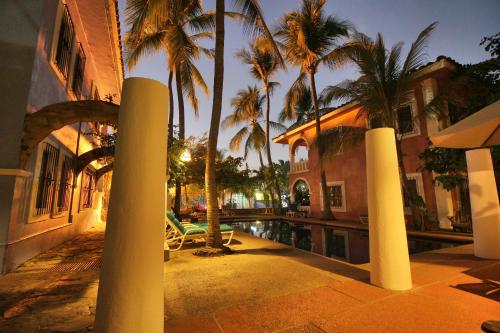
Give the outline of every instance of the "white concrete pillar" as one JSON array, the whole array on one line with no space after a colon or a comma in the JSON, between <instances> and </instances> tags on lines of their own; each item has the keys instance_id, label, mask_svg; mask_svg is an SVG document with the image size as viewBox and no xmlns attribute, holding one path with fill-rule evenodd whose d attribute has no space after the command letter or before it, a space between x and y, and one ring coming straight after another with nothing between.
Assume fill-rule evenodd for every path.
<instances>
[{"instance_id":1,"label":"white concrete pillar","mask_svg":"<svg viewBox=\"0 0 500 333\"><path fill-rule=\"evenodd\" d=\"M100 277L94 331L100 333L161 333L164 327L163 262L166 163L167 153L168 89L157 81L141 78L129 78L124 81L119 118L119 134L115 155L108 219L105 237L103 264Z\"/></svg>"},{"instance_id":2,"label":"white concrete pillar","mask_svg":"<svg viewBox=\"0 0 500 333\"><path fill-rule=\"evenodd\" d=\"M500 210L497 190L491 154L489 149L477 149L467 151L466 155L471 206L474 243L474 254L478 257L490 259L500 259Z\"/></svg>"},{"instance_id":3,"label":"white concrete pillar","mask_svg":"<svg viewBox=\"0 0 500 333\"><path fill-rule=\"evenodd\" d=\"M412 288L411 274L404 216L402 193L398 165L394 130L390 128L379 128L371 130L366 133L366 151L369 228L370 264L370 275L371 283L386 289L395 290L407 290Z\"/></svg>"}]
</instances>

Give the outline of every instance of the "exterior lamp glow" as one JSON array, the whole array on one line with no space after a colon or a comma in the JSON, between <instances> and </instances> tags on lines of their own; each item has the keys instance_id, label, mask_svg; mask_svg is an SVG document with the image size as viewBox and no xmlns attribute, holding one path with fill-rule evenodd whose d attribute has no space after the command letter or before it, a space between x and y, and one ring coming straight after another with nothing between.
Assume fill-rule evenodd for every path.
<instances>
[{"instance_id":1,"label":"exterior lamp glow","mask_svg":"<svg viewBox=\"0 0 500 333\"><path fill-rule=\"evenodd\" d=\"M190 162L191 160L191 154L189 150L190 149L185 149L182 153L180 157L180 160L183 162Z\"/></svg>"}]
</instances>

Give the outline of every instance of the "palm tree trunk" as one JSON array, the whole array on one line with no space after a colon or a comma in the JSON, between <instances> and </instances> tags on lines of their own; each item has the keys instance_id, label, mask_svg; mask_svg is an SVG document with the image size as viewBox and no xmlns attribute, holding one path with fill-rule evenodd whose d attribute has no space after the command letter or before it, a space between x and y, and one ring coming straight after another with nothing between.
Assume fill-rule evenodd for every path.
<instances>
[{"instance_id":1,"label":"palm tree trunk","mask_svg":"<svg viewBox=\"0 0 500 333\"><path fill-rule=\"evenodd\" d=\"M217 199L217 189L215 179L215 161L217 150L217 146L222 106L223 85L224 73L224 41L225 29L224 25L225 5L225 0L216 0L216 27L214 68L213 99L212 111L208 142L207 153L205 176L205 188L207 203L207 218L208 226L207 247L223 248L222 237L220 231L220 223Z\"/></svg>"},{"instance_id":2,"label":"palm tree trunk","mask_svg":"<svg viewBox=\"0 0 500 333\"><path fill-rule=\"evenodd\" d=\"M258 155L261 168L262 171L264 171L265 166L263 161L262 154L261 150L259 148L258 153Z\"/></svg>"},{"instance_id":3,"label":"palm tree trunk","mask_svg":"<svg viewBox=\"0 0 500 333\"><path fill-rule=\"evenodd\" d=\"M278 204L274 206L274 194L272 197L273 204L273 208L275 208L275 215L277 212L277 210L281 210L281 195L278 183L275 172L274 165L272 161L270 145L270 102L269 87L267 82L265 86L266 94L266 148L268 163L270 169L270 173L275 190L278 197Z\"/></svg>"},{"instance_id":4,"label":"palm tree trunk","mask_svg":"<svg viewBox=\"0 0 500 333\"><path fill-rule=\"evenodd\" d=\"M314 76L315 74L314 70L310 70L309 73L311 90L315 115L316 136L317 140L319 169L320 173L320 182L321 186L322 196L323 209L321 213L321 219L335 219L331 211L330 203L329 199L325 172L323 162L323 155L324 149L322 140L319 139L321 134L320 119L320 114L318 104L318 100L316 91L315 78Z\"/></svg>"},{"instance_id":5,"label":"palm tree trunk","mask_svg":"<svg viewBox=\"0 0 500 333\"><path fill-rule=\"evenodd\" d=\"M168 81L169 101L169 121L168 128L169 138L172 138L173 136L174 114L174 101L172 84L173 78L173 74L174 74L172 70L170 70L169 73Z\"/></svg>"},{"instance_id":6,"label":"palm tree trunk","mask_svg":"<svg viewBox=\"0 0 500 333\"><path fill-rule=\"evenodd\" d=\"M184 107L183 92L182 81L180 75L180 66L176 65L175 71L176 83L176 89L178 102L179 122L179 138L182 142L185 138L185 112Z\"/></svg>"},{"instance_id":7,"label":"palm tree trunk","mask_svg":"<svg viewBox=\"0 0 500 333\"><path fill-rule=\"evenodd\" d=\"M258 153L258 155L262 173L265 175L264 170L265 170L265 166L264 164L261 150L259 148ZM264 184L265 182L266 189L269 193L271 197L271 205L274 209L275 206L274 205L273 196L274 198L273 192L269 187L265 179L264 180ZM265 196L265 204L266 208L269 208L269 200L267 194Z\"/></svg>"},{"instance_id":8,"label":"palm tree trunk","mask_svg":"<svg viewBox=\"0 0 500 333\"><path fill-rule=\"evenodd\" d=\"M184 104L182 87L182 83L180 75L180 70L179 65L176 65L175 71L176 85L176 89L178 102L179 122L179 140L183 141L185 138L185 129ZM180 214L181 200L181 192L182 192L181 188L182 184L181 184L180 180L176 180L175 185L176 186L175 191L174 212L178 215Z\"/></svg>"}]
</instances>

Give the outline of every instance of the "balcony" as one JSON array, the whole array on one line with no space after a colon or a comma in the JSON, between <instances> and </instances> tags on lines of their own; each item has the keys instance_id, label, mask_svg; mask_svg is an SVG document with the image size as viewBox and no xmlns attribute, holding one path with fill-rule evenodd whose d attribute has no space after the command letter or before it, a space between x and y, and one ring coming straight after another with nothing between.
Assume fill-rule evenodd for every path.
<instances>
[{"instance_id":1,"label":"balcony","mask_svg":"<svg viewBox=\"0 0 500 333\"><path fill-rule=\"evenodd\" d=\"M303 161L296 162L292 162L290 166L290 173L299 173L309 171L308 160L301 160Z\"/></svg>"}]
</instances>

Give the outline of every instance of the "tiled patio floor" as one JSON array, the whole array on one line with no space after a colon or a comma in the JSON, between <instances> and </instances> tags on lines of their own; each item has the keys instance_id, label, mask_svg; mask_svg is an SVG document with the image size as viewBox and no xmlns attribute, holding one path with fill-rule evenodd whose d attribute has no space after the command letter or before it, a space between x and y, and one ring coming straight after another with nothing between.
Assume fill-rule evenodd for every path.
<instances>
[{"instance_id":1,"label":"tiled patio floor","mask_svg":"<svg viewBox=\"0 0 500 333\"><path fill-rule=\"evenodd\" d=\"M369 265L353 265L315 255L243 234L237 234L232 247L236 254L215 258L200 258L192 255L192 247L172 254L169 262L165 264L165 332L399 332L479 332L481 323L489 319L500 320L500 262L474 258L471 245L412 255L412 272L414 289L407 292L391 292L369 285ZM88 332L92 328L98 284L100 257L102 253L103 231L99 227L27 262L15 272L0 277L0 309L4 316L0 320L0 332Z\"/></svg>"}]
</instances>

